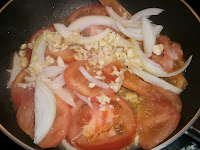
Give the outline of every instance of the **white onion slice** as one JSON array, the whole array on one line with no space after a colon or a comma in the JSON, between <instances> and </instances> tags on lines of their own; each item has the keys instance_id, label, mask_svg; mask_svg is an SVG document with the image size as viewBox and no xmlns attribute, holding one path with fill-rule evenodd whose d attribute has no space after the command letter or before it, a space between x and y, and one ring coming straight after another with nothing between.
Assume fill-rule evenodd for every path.
<instances>
[{"instance_id":1,"label":"white onion slice","mask_svg":"<svg viewBox=\"0 0 200 150\"><path fill-rule=\"evenodd\" d=\"M190 56L183 66L179 69L174 72L169 73L165 72L161 65L157 63L156 63L145 56L145 55L141 49L138 42L133 39L131 39L131 42L134 50L137 55L141 58L143 66L143 69L148 72L154 75L154 76L161 77L168 77L176 75L184 71L189 65L192 59L192 56Z\"/></svg>"},{"instance_id":2,"label":"white onion slice","mask_svg":"<svg viewBox=\"0 0 200 150\"><path fill-rule=\"evenodd\" d=\"M133 38L139 41L142 41L143 39L143 37L141 33L139 34L140 33L131 32L124 27L123 28L123 24L122 26L118 21L116 24L120 31L125 35L130 38Z\"/></svg>"},{"instance_id":3,"label":"white onion slice","mask_svg":"<svg viewBox=\"0 0 200 150\"><path fill-rule=\"evenodd\" d=\"M153 27L153 31L156 36L160 34L163 29L163 26L161 25L154 25ZM140 27L137 27L133 28L127 28L128 31L129 29L129 31L134 33L137 34L142 34L142 28Z\"/></svg>"},{"instance_id":4,"label":"white onion slice","mask_svg":"<svg viewBox=\"0 0 200 150\"><path fill-rule=\"evenodd\" d=\"M156 43L156 35L154 33L152 25L150 21L150 19L149 21L146 17L142 17L141 22L143 34L144 51L144 52L147 57L151 57L152 53L152 48Z\"/></svg>"},{"instance_id":5,"label":"white onion slice","mask_svg":"<svg viewBox=\"0 0 200 150\"><path fill-rule=\"evenodd\" d=\"M97 86L105 89L109 88L109 85L106 83L95 78L87 72L85 68L81 66L80 68L79 66L79 70L85 78L89 81L93 83Z\"/></svg>"},{"instance_id":6,"label":"white onion slice","mask_svg":"<svg viewBox=\"0 0 200 150\"><path fill-rule=\"evenodd\" d=\"M67 39L72 33L73 32L69 30L64 24L56 23L55 22L54 26L58 33L59 32L62 36L62 37Z\"/></svg>"},{"instance_id":7,"label":"white onion slice","mask_svg":"<svg viewBox=\"0 0 200 150\"><path fill-rule=\"evenodd\" d=\"M76 107L76 105L73 98L72 94L69 92L68 88L60 88L56 89L53 89L53 91L55 94L56 95L62 99L64 101L71 106Z\"/></svg>"},{"instance_id":8,"label":"white onion slice","mask_svg":"<svg viewBox=\"0 0 200 150\"><path fill-rule=\"evenodd\" d=\"M131 67L131 71L132 69L133 73L140 77L145 81L150 83L154 85L156 85L162 88L170 91L174 93L178 94L182 92L182 89L180 89L165 81L144 71L137 69L132 66Z\"/></svg>"},{"instance_id":9,"label":"white onion slice","mask_svg":"<svg viewBox=\"0 0 200 150\"><path fill-rule=\"evenodd\" d=\"M53 77L58 75L64 71L67 67L67 65L63 66L48 66L43 68L41 73L39 74L46 77Z\"/></svg>"},{"instance_id":10,"label":"white onion slice","mask_svg":"<svg viewBox=\"0 0 200 150\"><path fill-rule=\"evenodd\" d=\"M87 103L90 108L93 109L93 106L91 102L88 98L84 96L79 94L80 93L75 92L75 94L76 94L78 98Z\"/></svg>"},{"instance_id":11,"label":"white onion slice","mask_svg":"<svg viewBox=\"0 0 200 150\"><path fill-rule=\"evenodd\" d=\"M12 68L9 80L8 85L8 87L10 87L12 83L15 79L18 74L19 74L21 70L20 65L20 59L17 53L15 52L13 57Z\"/></svg>"},{"instance_id":12,"label":"white onion slice","mask_svg":"<svg viewBox=\"0 0 200 150\"><path fill-rule=\"evenodd\" d=\"M148 17L152 15L157 15L164 11L163 9L157 8L148 8L143 10L142 10L134 14L130 19L131 20L139 20L144 16Z\"/></svg>"},{"instance_id":13,"label":"white onion slice","mask_svg":"<svg viewBox=\"0 0 200 150\"><path fill-rule=\"evenodd\" d=\"M67 150L77 150L77 149L69 144L65 138L61 141L62 146Z\"/></svg>"},{"instance_id":14,"label":"white onion slice","mask_svg":"<svg viewBox=\"0 0 200 150\"><path fill-rule=\"evenodd\" d=\"M46 87L46 85L42 82L40 81L36 81L35 88L34 101L35 99L35 119L34 138L34 143L37 144L41 142L45 137L48 133L54 121L56 113L56 100L54 95L47 85Z\"/></svg>"},{"instance_id":15,"label":"white onion slice","mask_svg":"<svg viewBox=\"0 0 200 150\"><path fill-rule=\"evenodd\" d=\"M154 25L153 27L153 31L156 37L160 34L163 29L163 26L161 25Z\"/></svg>"},{"instance_id":16,"label":"white onion slice","mask_svg":"<svg viewBox=\"0 0 200 150\"><path fill-rule=\"evenodd\" d=\"M53 89L61 88L62 87L66 84L64 78L64 74L62 73L57 77L53 80L53 81L49 83L50 88Z\"/></svg>"},{"instance_id":17,"label":"white onion slice","mask_svg":"<svg viewBox=\"0 0 200 150\"><path fill-rule=\"evenodd\" d=\"M79 39L73 42L80 44L90 44L98 41L102 39L110 33L111 31L108 27L107 29L103 31L96 35L88 37L82 37Z\"/></svg>"},{"instance_id":18,"label":"white onion slice","mask_svg":"<svg viewBox=\"0 0 200 150\"><path fill-rule=\"evenodd\" d=\"M115 24L115 20L110 17L106 16L90 15L91 16L87 16L81 17L72 22L68 27L69 30L74 31L80 31L80 32L92 25L103 25L108 26L116 30L117 31L119 31Z\"/></svg>"},{"instance_id":19,"label":"white onion slice","mask_svg":"<svg viewBox=\"0 0 200 150\"><path fill-rule=\"evenodd\" d=\"M44 55L47 44L46 46L46 39L44 34L41 34L37 39L34 44L32 53L31 57L30 66L38 64L42 64L40 63L43 62L45 60Z\"/></svg>"}]
</instances>

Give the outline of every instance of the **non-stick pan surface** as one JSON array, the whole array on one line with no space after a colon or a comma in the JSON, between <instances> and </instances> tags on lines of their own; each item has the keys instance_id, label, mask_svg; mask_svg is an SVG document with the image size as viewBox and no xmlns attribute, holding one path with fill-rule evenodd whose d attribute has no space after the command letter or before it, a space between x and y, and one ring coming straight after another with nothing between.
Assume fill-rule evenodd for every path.
<instances>
[{"instance_id":1,"label":"non-stick pan surface","mask_svg":"<svg viewBox=\"0 0 200 150\"><path fill-rule=\"evenodd\" d=\"M96 0L25 0L15 0L0 13L0 112L0 128L15 141L27 149L31 147L37 149L41 149L33 144L31 139L18 127L16 120L16 112L10 100L10 92L7 88L7 82L9 78L7 70L10 66L10 63L13 52L17 50L20 45L29 39L34 32L43 27L50 25L54 22L58 22L66 18L73 10L82 6L100 3ZM199 69L200 63L199 39L200 31L199 21L192 12L192 11L188 9L184 3L178 0L117 0L132 14L142 9L152 7L158 7L166 10L158 16L154 16L149 19L153 20L157 24L165 25L162 33L167 35L174 41L176 41L182 45L185 59L186 59L191 55L193 55L193 59L185 74L188 81L188 86L181 95L183 105L182 116L181 120L177 129L160 148L170 143L175 140L187 130L190 124L196 119L200 112L198 113L200 106L200 92L199 88L200 84L200 73ZM59 149L58 147L53 149Z\"/></svg>"}]
</instances>

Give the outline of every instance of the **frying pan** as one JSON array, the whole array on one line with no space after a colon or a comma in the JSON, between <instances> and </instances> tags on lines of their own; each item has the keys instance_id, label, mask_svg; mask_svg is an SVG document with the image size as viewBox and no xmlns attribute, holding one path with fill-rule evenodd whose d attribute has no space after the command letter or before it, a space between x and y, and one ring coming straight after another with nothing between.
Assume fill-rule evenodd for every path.
<instances>
[{"instance_id":1,"label":"frying pan","mask_svg":"<svg viewBox=\"0 0 200 150\"><path fill-rule=\"evenodd\" d=\"M99 4L98 0L23 0L13 0L6 8L1 10L0 17L0 84L0 129L8 136L17 143L26 149L42 149L35 145L34 145L30 137L23 132L19 127L16 121L16 111L13 106L10 99L10 92L6 85L9 78L7 70L10 66L11 58L14 52L19 48L21 44L28 40L34 32L41 28L66 19L73 10L82 6L93 4ZM176 131L167 139L161 144L154 149L161 149L173 142L185 132L193 124L200 114L200 100L199 94L200 76L199 67L200 63L199 40L200 30L199 22L200 20L198 16L191 8L189 10L187 3L183 1L175 0L117 0L132 14L143 9L153 7L158 7L166 10L158 16L152 16L151 19L157 24L165 25L162 33L167 35L174 41L181 43L185 59L186 59L191 55L193 55L193 59L185 74L188 84L188 85L181 95L182 102L183 104L182 117ZM56 150L61 149L58 147L52 149Z\"/></svg>"}]
</instances>

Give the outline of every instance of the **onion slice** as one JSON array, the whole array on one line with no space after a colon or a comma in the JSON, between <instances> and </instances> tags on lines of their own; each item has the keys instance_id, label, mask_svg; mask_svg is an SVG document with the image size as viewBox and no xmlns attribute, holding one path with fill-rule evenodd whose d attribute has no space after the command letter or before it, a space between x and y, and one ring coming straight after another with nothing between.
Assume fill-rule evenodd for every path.
<instances>
[{"instance_id":1,"label":"onion slice","mask_svg":"<svg viewBox=\"0 0 200 150\"><path fill-rule=\"evenodd\" d=\"M63 66L50 66L44 67L41 73L39 74L46 77L53 77L58 75L64 72L64 71L67 67L67 65Z\"/></svg>"},{"instance_id":2,"label":"onion slice","mask_svg":"<svg viewBox=\"0 0 200 150\"><path fill-rule=\"evenodd\" d=\"M35 104L35 119L34 138L34 143L37 144L41 142L45 137L48 133L54 121L56 114L56 100L54 95L48 86L46 85L42 82L38 80L37 79L35 86L35 92L34 96Z\"/></svg>"},{"instance_id":3,"label":"onion slice","mask_svg":"<svg viewBox=\"0 0 200 150\"><path fill-rule=\"evenodd\" d=\"M93 106L90 100L89 98L88 100L88 98L84 96L79 94L80 93L75 92L75 94L76 94L78 98L87 103L90 108L93 109Z\"/></svg>"},{"instance_id":4,"label":"onion slice","mask_svg":"<svg viewBox=\"0 0 200 150\"><path fill-rule=\"evenodd\" d=\"M79 69L79 70L85 78L89 81L93 83L97 86L105 89L109 88L109 85L106 83L94 78L93 76L88 73L84 67L80 66Z\"/></svg>"},{"instance_id":5,"label":"onion slice","mask_svg":"<svg viewBox=\"0 0 200 150\"><path fill-rule=\"evenodd\" d=\"M158 15L165 10L158 8L148 8L143 10L142 10L134 14L130 19L131 20L139 20L144 16L148 17L152 15Z\"/></svg>"},{"instance_id":6,"label":"onion slice","mask_svg":"<svg viewBox=\"0 0 200 150\"><path fill-rule=\"evenodd\" d=\"M150 74L144 71L137 69L132 66L131 67L131 71L133 71L133 73L140 77L145 81L150 83L154 85L156 85L166 90L168 90L174 93L179 94L182 92L182 89L180 89L165 81L164 80L152 75L153 74Z\"/></svg>"},{"instance_id":7,"label":"onion slice","mask_svg":"<svg viewBox=\"0 0 200 150\"><path fill-rule=\"evenodd\" d=\"M60 33L62 37L67 39L72 33L73 32L69 30L64 24L63 24L58 23L54 24L54 26L58 33L59 32Z\"/></svg>"},{"instance_id":8,"label":"onion slice","mask_svg":"<svg viewBox=\"0 0 200 150\"><path fill-rule=\"evenodd\" d=\"M91 16L87 16L81 17L72 22L68 27L69 30L74 31L78 31L80 32L92 25L103 25L108 26L116 30L117 31L119 31L115 24L115 20L110 17L106 16L90 15Z\"/></svg>"},{"instance_id":9,"label":"onion slice","mask_svg":"<svg viewBox=\"0 0 200 150\"><path fill-rule=\"evenodd\" d=\"M77 150L77 149L69 144L65 138L61 141L62 146L67 150Z\"/></svg>"},{"instance_id":10,"label":"onion slice","mask_svg":"<svg viewBox=\"0 0 200 150\"><path fill-rule=\"evenodd\" d=\"M120 31L125 35L130 38L133 38L139 41L142 41L143 39L143 37L141 33L133 32L132 32L128 30L124 27L123 28L123 24L122 26L118 21L116 24Z\"/></svg>"},{"instance_id":11,"label":"onion slice","mask_svg":"<svg viewBox=\"0 0 200 150\"><path fill-rule=\"evenodd\" d=\"M142 17L141 22L143 34L144 51L144 52L147 57L151 57L152 53L152 48L156 43L156 35L154 33L152 25L150 21L150 19L149 21L146 17Z\"/></svg>"},{"instance_id":12,"label":"onion slice","mask_svg":"<svg viewBox=\"0 0 200 150\"><path fill-rule=\"evenodd\" d=\"M37 39L34 44L32 53L31 57L30 66L35 64L39 64L45 60L44 55L45 50L47 45L46 44L46 39L44 34L41 34Z\"/></svg>"},{"instance_id":13,"label":"onion slice","mask_svg":"<svg viewBox=\"0 0 200 150\"><path fill-rule=\"evenodd\" d=\"M96 35L88 37L82 37L79 39L75 41L74 42L78 44L83 44L81 45L86 44L90 44L98 41L102 39L110 33L112 31L108 28L105 29L105 30Z\"/></svg>"},{"instance_id":14,"label":"onion slice","mask_svg":"<svg viewBox=\"0 0 200 150\"><path fill-rule=\"evenodd\" d=\"M64 101L71 106L76 107L76 105L74 101L73 97L69 91L68 88L59 88L57 89L53 89L53 91L55 94L56 95L62 99Z\"/></svg>"},{"instance_id":15,"label":"onion slice","mask_svg":"<svg viewBox=\"0 0 200 150\"><path fill-rule=\"evenodd\" d=\"M56 77L53 81L49 83L50 88L53 89L61 88L62 87L66 84L64 79L64 75L62 72L60 75Z\"/></svg>"},{"instance_id":16,"label":"onion slice","mask_svg":"<svg viewBox=\"0 0 200 150\"><path fill-rule=\"evenodd\" d=\"M8 85L8 87L10 87L12 83L15 79L18 74L19 74L21 70L20 65L20 59L17 53L15 51L13 58L12 67L9 80Z\"/></svg>"}]
</instances>

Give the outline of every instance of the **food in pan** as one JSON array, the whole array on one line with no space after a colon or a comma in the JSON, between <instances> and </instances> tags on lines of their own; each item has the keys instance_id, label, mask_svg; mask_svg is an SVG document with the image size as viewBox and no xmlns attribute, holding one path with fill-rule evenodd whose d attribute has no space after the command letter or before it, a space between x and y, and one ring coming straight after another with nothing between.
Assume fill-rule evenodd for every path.
<instances>
[{"instance_id":1,"label":"food in pan","mask_svg":"<svg viewBox=\"0 0 200 150\"><path fill-rule=\"evenodd\" d=\"M93 5L82 7L76 10L70 15L65 24L55 23L51 26L43 28L35 33L28 42L22 44L19 51L14 54L13 65L8 85L11 91L11 99L17 110L16 116L18 124L22 130L32 138L34 143L43 148L47 148L54 147L61 144L70 149L121 149L140 146L145 149L153 148L167 138L177 127L181 117L182 103L179 95L183 91L187 84L183 72L188 66L192 59L192 55L185 62L183 58L183 51L179 43L171 41L170 37L160 34L164 26L155 24L148 18L153 15L158 15L165 10L158 8L148 8L140 11L132 15L117 3L111 3L101 0L102 5Z\"/></svg>"}]
</instances>

